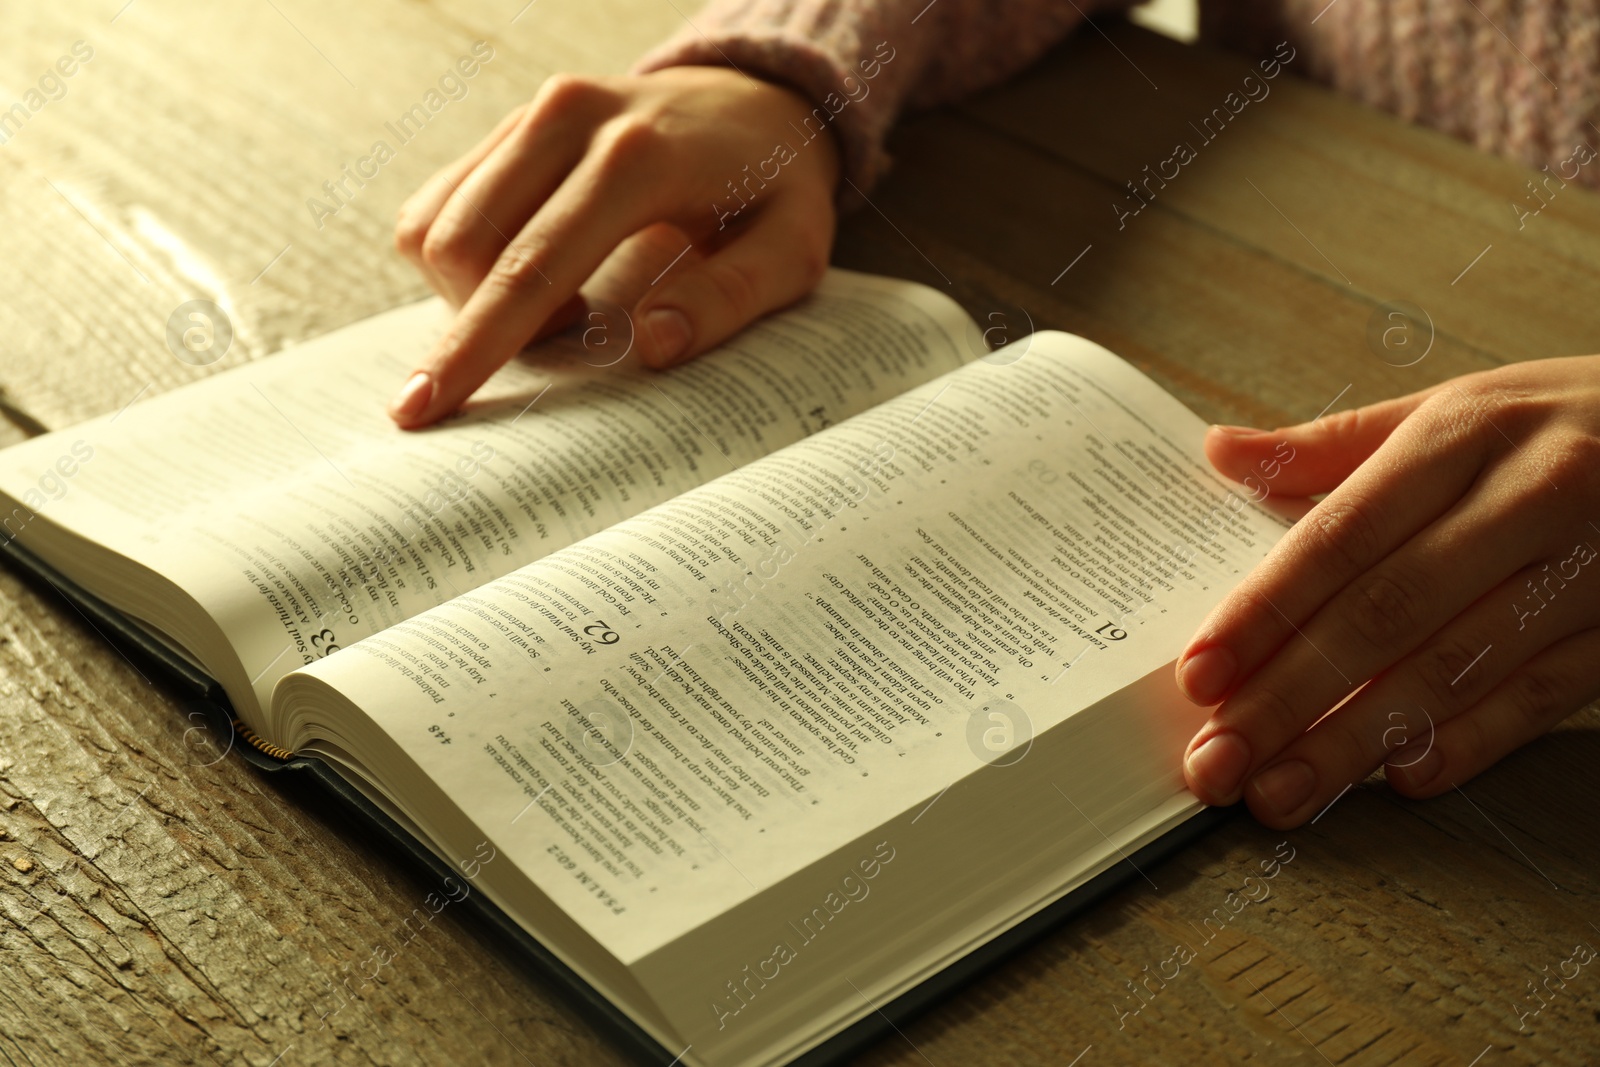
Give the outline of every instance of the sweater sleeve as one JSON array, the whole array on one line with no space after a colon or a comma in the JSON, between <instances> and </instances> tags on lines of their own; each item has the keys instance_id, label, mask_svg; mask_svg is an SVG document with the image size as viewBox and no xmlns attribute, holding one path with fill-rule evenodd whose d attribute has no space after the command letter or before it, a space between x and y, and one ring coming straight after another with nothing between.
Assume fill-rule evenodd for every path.
<instances>
[{"instance_id":1,"label":"sweater sleeve","mask_svg":"<svg viewBox=\"0 0 1600 1067\"><path fill-rule=\"evenodd\" d=\"M680 30L637 62L634 74L685 65L721 65L794 89L814 103L816 120L834 129L841 147L845 179L863 192L878 180L890 164L882 142L902 109L936 105L1003 80L1034 61L1091 12L1129 7L1129 0L1009 0L998 3L970 0L713 0Z\"/></svg>"}]
</instances>

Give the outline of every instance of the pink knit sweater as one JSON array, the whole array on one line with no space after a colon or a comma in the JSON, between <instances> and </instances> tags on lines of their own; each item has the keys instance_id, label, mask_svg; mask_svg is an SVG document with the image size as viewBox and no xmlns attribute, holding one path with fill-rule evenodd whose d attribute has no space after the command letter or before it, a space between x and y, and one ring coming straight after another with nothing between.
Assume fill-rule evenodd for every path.
<instances>
[{"instance_id":1,"label":"pink knit sweater","mask_svg":"<svg viewBox=\"0 0 1600 1067\"><path fill-rule=\"evenodd\" d=\"M1293 67L1377 107L1437 128L1535 168L1571 160L1579 143L1590 160L1600 143L1596 111L1600 88L1600 0L1201 0L1201 36L1208 41L1261 56L1286 39L1298 53ZM734 65L747 73L791 86L834 113L848 177L865 190L888 165L881 143L901 109L942 103L1001 80L1032 62L1084 19L1127 8L1130 0L731 0L713 0L677 34L641 59L637 72L677 65ZM1574 177L1585 185L1600 185L1600 164L1588 164Z\"/></svg>"}]
</instances>

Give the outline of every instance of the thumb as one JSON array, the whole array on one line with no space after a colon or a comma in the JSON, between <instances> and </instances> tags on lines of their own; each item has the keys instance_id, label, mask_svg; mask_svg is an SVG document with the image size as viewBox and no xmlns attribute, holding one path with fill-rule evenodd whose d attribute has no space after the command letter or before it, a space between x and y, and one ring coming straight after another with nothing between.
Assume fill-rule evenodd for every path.
<instances>
[{"instance_id":1,"label":"thumb","mask_svg":"<svg viewBox=\"0 0 1600 1067\"><path fill-rule=\"evenodd\" d=\"M1331 415L1307 423L1269 431L1244 427L1212 426L1203 442L1206 454L1218 472L1239 482L1269 480L1273 491L1289 496L1307 496L1329 492L1356 470L1435 389L1428 390Z\"/></svg>"},{"instance_id":2,"label":"thumb","mask_svg":"<svg viewBox=\"0 0 1600 1067\"><path fill-rule=\"evenodd\" d=\"M681 363L723 342L761 316L799 300L816 286L825 272L832 239L831 213L799 212L790 204L779 202L755 218L744 233L702 261L669 271L634 307L640 357L646 365L660 370Z\"/></svg>"}]
</instances>

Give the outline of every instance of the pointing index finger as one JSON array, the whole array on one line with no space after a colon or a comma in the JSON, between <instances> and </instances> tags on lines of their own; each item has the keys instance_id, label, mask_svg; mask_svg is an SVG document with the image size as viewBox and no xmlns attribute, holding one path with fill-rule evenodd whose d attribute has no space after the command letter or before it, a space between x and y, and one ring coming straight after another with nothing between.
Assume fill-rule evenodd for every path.
<instances>
[{"instance_id":1,"label":"pointing index finger","mask_svg":"<svg viewBox=\"0 0 1600 1067\"><path fill-rule=\"evenodd\" d=\"M622 241L654 219L641 182L649 180L647 168L616 166L613 152L592 153L574 170L539 211L508 244L423 364L408 380L390 407L390 416L403 427L418 429L453 411L539 332L549 318L572 299L582 284Z\"/></svg>"}]
</instances>

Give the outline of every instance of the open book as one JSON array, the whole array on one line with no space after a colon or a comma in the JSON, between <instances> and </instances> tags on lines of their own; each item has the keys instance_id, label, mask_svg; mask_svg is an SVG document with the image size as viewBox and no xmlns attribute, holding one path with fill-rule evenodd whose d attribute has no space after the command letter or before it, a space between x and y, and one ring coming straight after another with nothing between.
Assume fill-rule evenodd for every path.
<instances>
[{"instance_id":1,"label":"open book","mask_svg":"<svg viewBox=\"0 0 1600 1067\"><path fill-rule=\"evenodd\" d=\"M425 433L394 430L381 403L449 321L439 301L397 309L261 361L0 452L0 537L92 594L222 685L246 737L268 754L318 757L431 849L681 1062L721 1066L788 1062L1114 865L1201 810L1180 779L1180 753L1206 715L1178 695L1171 660L1210 607L1272 546L1293 516L1260 491L1221 481L1202 456L1202 421L1125 362L1079 337L1043 332L974 359L976 325L948 297L914 284L834 271L813 296L697 361L663 375L611 365L574 337L546 344L505 368L462 414Z\"/></svg>"}]
</instances>

